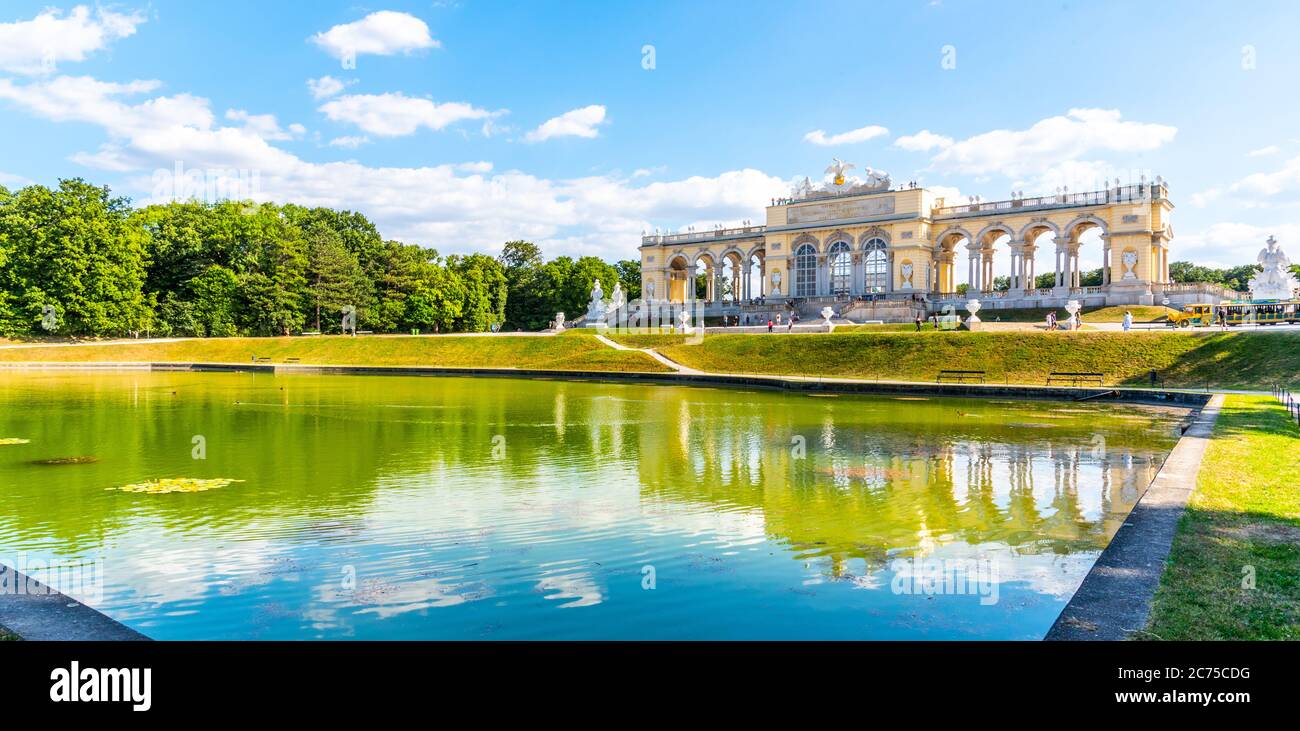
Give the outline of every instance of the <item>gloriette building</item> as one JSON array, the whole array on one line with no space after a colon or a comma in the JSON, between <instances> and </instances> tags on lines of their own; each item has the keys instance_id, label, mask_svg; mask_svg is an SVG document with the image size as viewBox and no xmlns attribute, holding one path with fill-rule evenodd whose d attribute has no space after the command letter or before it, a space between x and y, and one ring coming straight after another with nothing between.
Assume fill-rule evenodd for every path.
<instances>
[{"instance_id":1,"label":"gloriette building","mask_svg":"<svg viewBox=\"0 0 1300 731\"><path fill-rule=\"evenodd\" d=\"M1087 192L1062 191L1049 196L1012 198L995 202L947 200L920 186L893 187L887 175L871 174L865 182L846 182L842 162L831 166L835 181L815 190L806 179L789 197L770 202L764 225L644 236L640 247L643 299L660 304L689 304L708 315L761 314L792 306L810 315L827 304L849 319L907 319L919 308L937 309L978 297L985 308L1060 307L1073 298L1084 305L1179 303L1222 299L1228 292L1208 285L1171 284L1169 275L1172 205L1163 179ZM1102 284L1083 288L1079 263L1082 234L1094 228L1100 230ZM1036 287L1035 253L1045 247L1054 253L1053 287ZM703 297L696 297L695 274L706 273L708 283ZM965 267L968 287L963 297L957 295L958 271ZM1010 280L996 287L994 271Z\"/></svg>"}]
</instances>

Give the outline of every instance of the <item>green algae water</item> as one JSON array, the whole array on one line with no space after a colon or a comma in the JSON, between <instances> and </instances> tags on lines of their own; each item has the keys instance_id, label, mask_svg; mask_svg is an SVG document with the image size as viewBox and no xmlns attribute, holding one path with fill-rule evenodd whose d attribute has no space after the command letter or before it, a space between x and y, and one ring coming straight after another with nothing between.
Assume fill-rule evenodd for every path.
<instances>
[{"instance_id":1,"label":"green algae water","mask_svg":"<svg viewBox=\"0 0 1300 731\"><path fill-rule=\"evenodd\" d=\"M1184 411L1131 406L820 395L640 384L494 379L190 373L0 372L0 562L84 567L93 580L65 588L105 613L157 639L1038 639L1046 632L1175 444Z\"/></svg>"}]
</instances>

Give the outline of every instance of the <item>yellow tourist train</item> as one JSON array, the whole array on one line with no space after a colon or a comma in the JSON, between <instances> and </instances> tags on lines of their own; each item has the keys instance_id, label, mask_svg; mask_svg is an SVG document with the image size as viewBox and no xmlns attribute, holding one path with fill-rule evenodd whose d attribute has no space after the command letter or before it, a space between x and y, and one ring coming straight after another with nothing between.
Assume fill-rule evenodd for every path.
<instances>
[{"instance_id":1,"label":"yellow tourist train","mask_svg":"<svg viewBox=\"0 0 1300 731\"><path fill-rule=\"evenodd\" d=\"M1194 304L1184 306L1180 312L1169 315L1168 324L1175 327L1210 326L1218 324L1219 312L1224 313L1226 325L1259 324L1294 324L1300 321L1300 300L1295 299L1283 301L1253 302L1223 302L1219 304Z\"/></svg>"}]
</instances>

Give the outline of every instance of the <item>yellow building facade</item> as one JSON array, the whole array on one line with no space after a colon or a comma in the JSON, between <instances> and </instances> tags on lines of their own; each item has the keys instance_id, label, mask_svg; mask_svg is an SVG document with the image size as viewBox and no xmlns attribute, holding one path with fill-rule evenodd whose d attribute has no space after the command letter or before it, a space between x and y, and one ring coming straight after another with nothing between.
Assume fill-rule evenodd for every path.
<instances>
[{"instance_id":1,"label":"yellow building facade","mask_svg":"<svg viewBox=\"0 0 1300 731\"><path fill-rule=\"evenodd\" d=\"M788 198L771 201L764 225L643 236L640 249L643 299L653 303L692 305L708 314L761 312L777 305L806 309L839 302L838 312L854 301L900 299L933 307L978 297L985 308L1059 307L1072 298L1087 306L1106 304L1149 304L1204 296L1169 282L1172 203L1163 179L1081 193L1062 191L1042 197L1015 197L1000 201L947 201L923 187L894 188L887 178L863 184L833 184L815 192L808 185ZM1080 248L1089 245L1100 247L1103 273L1100 286L1081 287ZM1053 287L1036 287L1035 254L1045 250L1054 254ZM708 275L703 297L696 296L694 281L698 272ZM1093 228L1101 233L1085 242L1082 236ZM1011 283L995 283L995 269ZM969 285L959 298L958 282Z\"/></svg>"}]
</instances>

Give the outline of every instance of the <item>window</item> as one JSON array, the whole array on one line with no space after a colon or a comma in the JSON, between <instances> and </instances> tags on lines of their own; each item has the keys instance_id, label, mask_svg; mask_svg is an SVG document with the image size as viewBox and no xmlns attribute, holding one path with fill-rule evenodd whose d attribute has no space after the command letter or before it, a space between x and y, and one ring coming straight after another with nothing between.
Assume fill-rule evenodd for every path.
<instances>
[{"instance_id":1,"label":"window","mask_svg":"<svg viewBox=\"0 0 1300 731\"><path fill-rule=\"evenodd\" d=\"M864 244L864 287L867 292L882 292L887 289L889 275L888 256L886 251L887 245L883 239L873 238Z\"/></svg>"},{"instance_id":2,"label":"window","mask_svg":"<svg viewBox=\"0 0 1300 731\"><path fill-rule=\"evenodd\" d=\"M802 297L814 296L816 292L816 251L812 245L805 244L795 251L795 280L794 295Z\"/></svg>"},{"instance_id":3,"label":"window","mask_svg":"<svg viewBox=\"0 0 1300 731\"><path fill-rule=\"evenodd\" d=\"M852 285L852 262L849 244L840 240L829 249L832 293L837 294L849 293Z\"/></svg>"}]
</instances>

